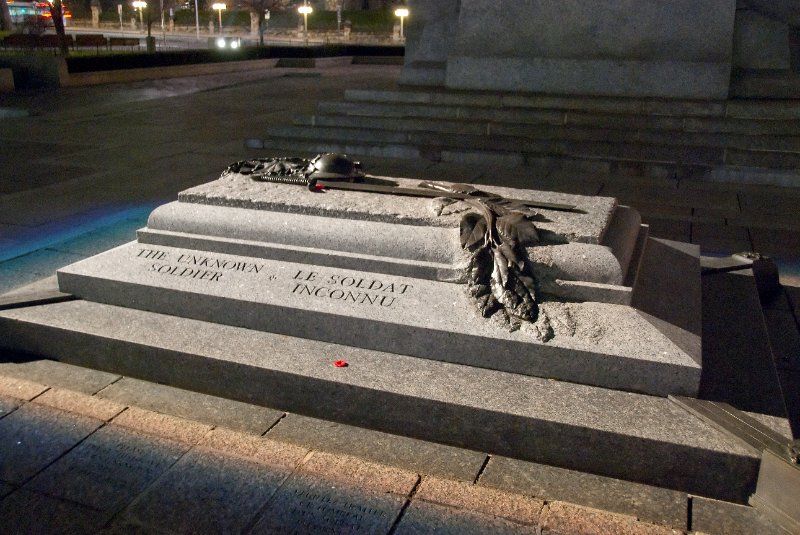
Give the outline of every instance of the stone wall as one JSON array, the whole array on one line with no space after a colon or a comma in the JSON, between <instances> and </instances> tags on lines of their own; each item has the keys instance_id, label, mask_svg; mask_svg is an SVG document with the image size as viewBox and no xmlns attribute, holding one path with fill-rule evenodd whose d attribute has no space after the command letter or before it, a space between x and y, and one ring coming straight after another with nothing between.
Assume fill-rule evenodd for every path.
<instances>
[{"instance_id":1,"label":"stone wall","mask_svg":"<svg viewBox=\"0 0 800 535\"><path fill-rule=\"evenodd\" d=\"M735 0L610 0L600 3L595 0L531 0L524 2L497 2L493 0L409 0L412 15L409 20L407 67L403 82L445 86L454 89L525 91L567 94L693 98L726 98L731 70Z\"/></svg>"}]
</instances>

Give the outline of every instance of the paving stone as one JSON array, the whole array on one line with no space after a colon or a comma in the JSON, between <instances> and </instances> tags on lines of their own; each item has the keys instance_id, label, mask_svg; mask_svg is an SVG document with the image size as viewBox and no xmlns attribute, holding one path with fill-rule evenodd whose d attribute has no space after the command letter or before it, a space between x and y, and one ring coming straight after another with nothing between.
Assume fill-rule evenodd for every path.
<instances>
[{"instance_id":1,"label":"paving stone","mask_svg":"<svg viewBox=\"0 0 800 535\"><path fill-rule=\"evenodd\" d=\"M445 535L461 535L467 533L477 535L510 535L533 534L538 533L535 526L516 524L505 519L464 510L415 500L405 512L394 533L399 535L435 533Z\"/></svg>"},{"instance_id":2,"label":"paving stone","mask_svg":"<svg viewBox=\"0 0 800 535\"><path fill-rule=\"evenodd\" d=\"M778 367L800 372L800 334L796 320L792 313L787 310L764 310L764 316L776 365Z\"/></svg>"},{"instance_id":3,"label":"paving stone","mask_svg":"<svg viewBox=\"0 0 800 535\"><path fill-rule=\"evenodd\" d=\"M21 405L21 401L17 398L1 395L0 396L0 418L2 418L13 412L15 410Z\"/></svg>"},{"instance_id":4,"label":"paving stone","mask_svg":"<svg viewBox=\"0 0 800 535\"><path fill-rule=\"evenodd\" d=\"M27 360L15 359L15 362L0 362L0 375L17 378L88 394L93 394L116 380L121 376L100 371L51 360L43 359Z\"/></svg>"},{"instance_id":5,"label":"paving stone","mask_svg":"<svg viewBox=\"0 0 800 535\"><path fill-rule=\"evenodd\" d=\"M749 242L749 235L747 229L735 226L729 226L722 224L704 223L692 222L692 238L702 238L706 237L715 238L722 238L732 240L745 241Z\"/></svg>"},{"instance_id":6,"label":"paving stone","mask_svg":"<svg viewBox=\"0 0 800 535\"><path fill-rule=\"evenodd\" d=\"M266 435L276 440L285 441L325 451L349 454L374 462L394 466L418 473L422 473L466 481L474 481L485 459L485 454L438 444L313 418L289 414Z\"/></svg>"},{"instance_id":7,"label":"paving stone","mask_svg":"<svg viewBox=\"0 0 800 535\"><path fill-rule=\"evenodd\" d=\"M787 293L784 291L779 291L774 295L768 296L762 303L764 309L767 310L788 312L791 316L791 305ZM781 290L785 288L783 285Z\"/></svg>"},{"instance_id":8,"label":"paving stone","mask_svg":"<svg viewBox=\"0 0 800 535\"><path fill-rule=\"evenodd\" d=\"M125 409L125 406L114 402L93 396L68 390L51 388L36 398L33 402L55 408L89 417L101 420L108 421Z\"/></svg>"},{"instance_id":9,"label":"paving stone","mask_svg":"<svg viewBox=\"0 0 800 535\"><path fill-rule=\"evenodd\" d=\"M463 482L442 479L428 476L424 477L414 496L414 500L422 500L439 504L501 517L522 524L539 525L540 515L544 505L544 501L536 498Z\"/></svg>"},{"instance_id":10,"label":"paving stone","mask_svg":"<svg viewBox=\"0 0 800 535\"><path fill-rule=\"evenodd\" d=\"M751 233L754 250L772 256L794 259L800 258L800 233L768 229L752 228Z\"/></svg>"},{"instance_id":11,"label":"paving stone","mask_svg":"<svg viewBox=\"0 0 800 535\"><path fill-rule=\"evenodd\" d=\"M34 252L0 263L0 267L4 270L16 271L28 274L38 275L38 278L52 275L59 268L85 258L86 255L70 253L46 249L41 249Z\"/></svg>"},{"instance_id":12,"label":"paving stone","mask_svg":"<svg viewBox=\"0 0 800 535\"><path fill-rule=\"evenodd\" d=\"M284 414L283 412L255 405L235 401L126 377L103 389L98 395L121 403L176 416L195 421L260 435L275 424Z\"/></svg>"},{"instance_id":13,"label":"paving stone","mask_svg":"<svg viewBox=\"0 0 800 535\"><path fill-rule=\"evenodd\" d=\"M692 500L692 530L716 534L735 535L786 535L786 532L772 523L758 511L752 507L714 500L709 498L694 496Z\"/></svg>"},{"instance_id":14,"label":"paving stone","mask_svg":"<svg viewBox=\"0 0 800 535\"><path fill-rule=\"evenodd\" d=\"M788 299L789 307L793 314L795 319L798 323L798 326L800 326L800 287L796 286L792 286L784 285L784 290Z\"/></svg>"},{"instance_id":15,"label":"paving stone","mask_svg":"<svg viewBox=\"0 0 800 535\"><path fill-rule=\"evenodd\" d=\"M675 241L686 242L690 242L690 223L682 221L654 218L654 217L643 218L643 223L649 225L650 236L658 238L670 239Z\"/></svg>"},{"instance_id":16,"label":"paving stone","mask_svg":"<svg viewBox=\"0 0 800 535\"><path fill-rule=\"evenodd\" d=\"M782 395L771 354L769 339L753 277L739 274L718 274L711 277L702 277L703 293L703 376L699 398L725 402L741 410L772 415L783 415L785 410Z\"/></svg>"},{"instance_id":17,"label":"paving stone","mask_svg":"<svg viewBox=\"0 0 800 535\"><path fill-rule=\"evenodd\" d=\"M726 224L732 226L737 226L762 229L768 229L791 232L796 232L800 231L800 219L793 213L775 214L743 213L741 214L733 215L726 218Z\"/></svg>"},{"instance_id":18,"label":"paving stone","mask_svg":"<svg viewBox=\"0 0 800 535\"><path fill-rule=\"evenodd\" d=\"M308 454L310 450L303 447L281 442L258 436L238 432L223 428L215 428L200 441L199 446L242 457L255 462L288 469L294 469Z\"/></svg>"},{"instance_id":19,"label":"paving stone","mask_svg":"<svg viewBox=\"0 0 800 535\"><path fill-rule=\"evenodd\" d=\"M113 419L111 423L148 434L192 444L196 444L211 430L211 426L201 424L180 418L153 412L135 407L130 407Z\"/></svg>"},{"instance_id":20,"label":"paving stone","mask_svg":"<svg viewBox=\"0 0 800 535\"><path fill-rule=\"evenodd\" d=\"M71 414L59 410L32 404L27 404L0 421L0 450L3 454L0 458L0 479L13 483L22 483L48 465L97 429L102 423L98 420Z\"/></svg>"},{"instance_id":21,"label":"paving stone","mask_svg":"<svg viewBox=\"0 0 800 535\"><path fill-rule=\"evenodd\" d=\"M168 469L189 449L188 445L173 441L141 434L116 426L106 426L93 434L80 444L31 480L25 488L88 506L107 513L115 513L128 504L153 481Z\"/></svg>"},{"instance_id":22,"label":"paving stone","mask_svg":"<svg viewBox=\"0 0 800 535\"><path fill-rule=\"evenodd\" d=\"M145 221L133 223L127 219L114 225L110 225L52 245L48 248L58 251L83 255L94 255L136 239L136 231L147 223Z\"/></svg>"},{"instance_id":23,"label":"paving stone","mask_svg":"<svg viewBox=\"0 0 800 535\"><path fill-rule=\"evenodd\" d=\"M548 504L543 514L542 527L542 535L572 535L579 533L583 535L606 535L612 533L616 535L676 535L683 532L666 527L637 521L634 517L589 508L561 502L553 502Z\"/></svg>"},{"instance_id":24,"label":"paving stone","mask_svg":"<svg viewBox=\"0 0 800 535\"><path fill-rule=\"evenodd\" d=\"M2 521L0 529L3 533L23 534L82 535L95 532L106 520L93 509L74 503L60 500L40 494L23 490L18 490L0 501L0 517Z\"/></svg>"},{"instance_id":25,"label":"paving stone","mask_svg":"<svg viewBox=\"0 0 800 535\"><path fill-rule=\"evenodd\" d=\"M760 191L743 193L739 195L741 207L743 212L751 212L767 214L784 214L794 212L796 216L798 206L800 206L800 192L795 188L774 188L774 191L765 191L766 188Z\"/></svg>"},{"instance_id":26,"label":"paving stone","mask_svg":"<svg viewBox=\"0 0 800 535\"><path fill-rule=\"evenodd\" d=\"M800 437L800 372L783 369L778 369L779 380L784 397L784 401L789 417L790 425L792 429L794 437Z\"/></svg>"},{"instance_id":27,"label":"paving stone","mask_svg":"<svg viewBox=\"0 0 800 535\"><path fill-rule=\"evenodd\" d=\"M650 202L657 200L664 205L678 207L703 208L712 207L718 209L739 210L738 196L734 192L724 191L685 190L667 187L651 187L632 188L627 184L623 183L617 184L613 182L608 182L601 193L602 195L618 197L621 203L635 206L638 201Z\"/></svg>"},{"instance_id":28,"label":"paving stone","mask_svg":"<svg viewBox=\"0 0 800 535\"><path fill-rule=\"evenodd\" d=\"M548 501L563 501L630 515L649 522L661 523L673 527L682 527L686 525L687 498L685 493L637 483L503 457L492 457L479 480L479 484L523 493Z\"/></svg>"},{"instance_id":29,"label":"paving stone","mask_svg":"<svg viewBox=\"0 0 800 535\"><path fill-rule=\"evenodd\" d=\"M363 461L354 457L346 455L336 455L323 452L314 452L314 454L299 467L299 471L306 473L316 478L322 478L334 484L339 482L362 489L380 493L381 492L403 495L409 495L419 480L419 476L415 473L383 465Z\"/></svg>"},{"instance_id":30,"label":"paving stone","mask_svg":"<svg viewBox=\"0 0 800 535\"><path fill-rule=\"evenodd\" d=\"M123 518L115 521L111 524L98 532L98 535L172 535L168 532L153 526L149 526Z\"/></svg>"},{"instance_id":31,"label":"paving stone","mask_svg":"<svg viewBox=\"0 0 800 535\"><path fill-rule=\"evenodd\" d=\"M710 236L694 238L690 242L701 246L701 255L714 256L727 256L735 253L751 251L755 249L749 241L714 237Z\"/></svg>"},{"instance_id":32,"label":"paving stone","mask_svg":"<svg viewBox=\"0 0 800 535\"><path fill-rule=\"evenodd\" d=\"M692 209L693 222L706 222L724 224L724 220L727 219L741 217L741 213L738 209L734 210L726 209L718 209L715 207L696 207Z\"/></svg>"},{"instance_id":33,"label":"paving stone","mask_svg":"<svg viewBox=\"0 0 800 535\"><path fill-rule=\"evenodd\" d=\"M1 498L9 494L14 490L15 490L15 487L9 484L4 482L0 482L0 498Z\"/></svg>"},{"instance_id":34,"label":"paving stone","mask_svg":"<svg viewBox=\"0 0 800 535\"><path fill-rule=\"evenodd\" d=\"M387 533L395 521L406 501L404 496L333 482L306 474L296 473L282 486L271 500L250 533L274 533L302 535L308 533Z\"/></svg>"},{"instance_id":35,"label":"paving stone","mask_svg":"<svg viewBox=\"0 0 800 535\"><path fill-rule=\"evenodd\" d=\"M633 207L644 217L652 217L657 219L676 220L681 221L690 219L693 211L692 208L686 207L667 206L656 202L648 202L640 201Z\"/></svg>"},{"instance_id":36,"label":"paving stone","mask_svg":"<svg viewBox=\"0 0 800 535\"><path fill-rule=\"evenodd\" d=\"M43 275L39 273L28 272L9 269L5 269L1 263L0 266L0 294L3 294L31 283L42 278Z\"/></svg>"},{"instance_id":37,"label":"paving stone","mask_svg":"<svg viewBox=\"0 0 800 535\"><path fill-rule=\"evenodd\" d=\"M48 389L45 385L29 381L10 377L0 376L0 395L8 396L23 400L28 400L32 399Z\"/></svg>"},{"instance_id":38,"label":"paving stone","mask_svg":"<svg viewBox=\"0 0 800 535\"><path fill-rule=\"evenodd\" d=\"M251 523L258 512L290 473L285 470L267 466L204 450L193 450L178 462L128 508L125 514L133 520L177 533L229 534L243 532Z\"/></svg>"}]
</instances>

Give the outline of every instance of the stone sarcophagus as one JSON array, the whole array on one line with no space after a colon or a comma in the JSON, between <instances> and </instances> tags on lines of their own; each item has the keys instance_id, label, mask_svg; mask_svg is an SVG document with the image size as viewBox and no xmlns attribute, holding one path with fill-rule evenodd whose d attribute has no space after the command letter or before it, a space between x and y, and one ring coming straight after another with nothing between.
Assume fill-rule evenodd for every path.
<instances>
[{"instance_id":1,"label":"stone sarcophagus","mask_svg":"<svg viewBox=\"0 0 800 535\"><path fill-rule=\"evenodd\" d=\"M651 297L677 280L700 280L697 254L648 239L637 213L610 198L437 182L354 174L341 181L307 173L307 161L264 160L233 166L216 181L181 192L177 201L156 208L136 241L58 271L60 290L88 300L221 324L421 358L659 396L696 394L700 380L699 293L690 289L681 294L681 312L657 309L664 299ZM683 259L672 263L667 278L650 272L671 254Z\"/></svg>"}]
</instances>

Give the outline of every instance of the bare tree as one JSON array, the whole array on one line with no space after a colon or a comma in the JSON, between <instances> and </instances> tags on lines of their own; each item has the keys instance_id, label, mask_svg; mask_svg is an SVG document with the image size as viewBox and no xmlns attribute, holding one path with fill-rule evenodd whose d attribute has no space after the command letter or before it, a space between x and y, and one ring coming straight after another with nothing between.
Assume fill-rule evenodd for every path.
<instances>
[{"instance_id":1,"label":"bare tree","mask_svg":"<svg viewBox=\"0 0 800 535\"><path fill-rule=\"evenodd\" d=\"M0 0L0 29L7 31L12 31L12 22L9 8L6 0Z\"/></svg>"},{"instance_id":2,"label":"bare tree","mask_svg":"<svg viewBox=\"0 0 800 535\"><path fill-rule=\"evenodd\" d=\"M64 12L63 5L61 0L53 0L49 5L50 14L53 21L57 37L58 37L59 48L63 56L68 56L69 52L69 48L65 31L63 14Z\"/></svg>"},{"instance_id":3,"label":"bare tree","mask_svg":"<svg viewBox=\"0 0 800 535\"><path fill-rule=\"evenodd\" d=\"M265 18L266 13L271 10L282 9L288 4L288 0L246 0L241 4L247 7L254 14L258 17L258 22L259 42L262 47L264 44Z\"/></svg>"}]
</instances>

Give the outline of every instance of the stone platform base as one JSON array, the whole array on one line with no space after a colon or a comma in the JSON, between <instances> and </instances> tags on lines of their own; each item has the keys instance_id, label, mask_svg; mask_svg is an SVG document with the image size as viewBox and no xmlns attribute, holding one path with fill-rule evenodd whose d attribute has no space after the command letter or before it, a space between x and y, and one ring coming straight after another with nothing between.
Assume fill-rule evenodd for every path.
<instances>
[{"instance_id":1,"label":"stone platform base","mask_svg":"<svg viewBox=\"0 0 800 535\"><path fill-rule=\"evenodd\" d=\"M304 339L84 301L73 301L6 310L0 313L0 338L5 348L310 416L452 445L680 490L725 500L743 502L753 490L760 458L676 406L669 399L532 377ZM338 359L348 362L346 367L333 366Z\"/></svg>"}]
</instances>

